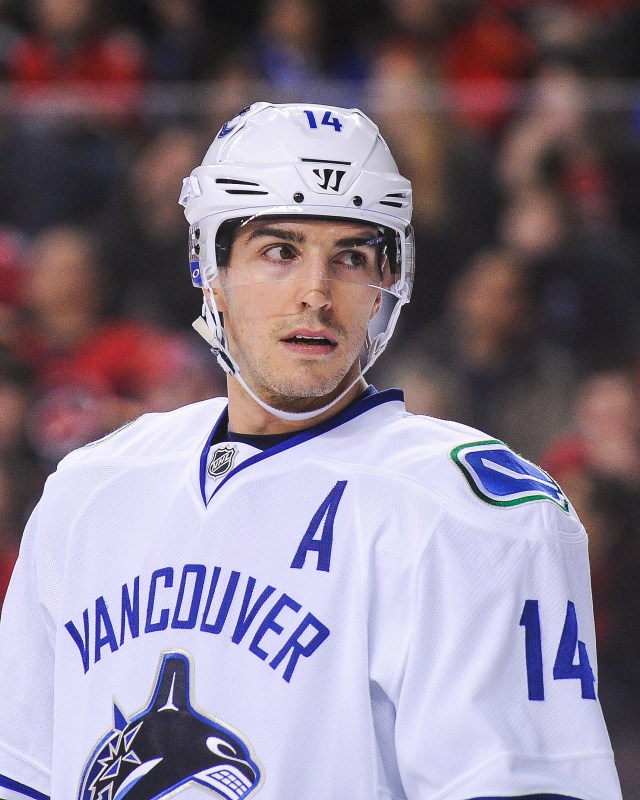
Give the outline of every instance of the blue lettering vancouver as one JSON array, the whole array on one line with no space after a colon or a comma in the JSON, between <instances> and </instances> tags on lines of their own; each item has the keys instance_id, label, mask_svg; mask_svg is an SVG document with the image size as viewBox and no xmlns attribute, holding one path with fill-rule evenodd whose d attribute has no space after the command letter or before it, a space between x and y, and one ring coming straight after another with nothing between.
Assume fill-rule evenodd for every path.
<instances>
[{"instance_id":1,"label":"blue lettering vancouver","mask_svg":"<svg viewBox=\"0 0 640 800\"><path fill-rule=\"evenodd\" d=\"M245 644L248 650L275 670L279 670L284 681L290 682L301 659L309 658L330 635L329 628L294 599L270 585L259 587L256 579L234 570L224 575L221 566L210 568L202 564L186 564L181 570L168 567L156 569L144 583L139 576L122 586L118 598L97 597L92 608L84 609L79 620L66 622L65 627L78 650L85 674L95 664L139 636L169 630L197 630L203 634L224 635L235 645Z\"/></svg>"}]
</instances>

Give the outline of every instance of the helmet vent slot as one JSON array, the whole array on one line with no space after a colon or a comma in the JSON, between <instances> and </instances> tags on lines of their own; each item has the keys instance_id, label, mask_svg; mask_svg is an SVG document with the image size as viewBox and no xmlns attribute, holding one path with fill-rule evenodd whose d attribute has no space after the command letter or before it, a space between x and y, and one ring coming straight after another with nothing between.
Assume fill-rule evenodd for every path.
<instances>
[{"instance_id":1,"label":"helmet vent slot","mask_svg":"<svg viewBox=\"0 0 640 800\"><path fill-rule=\"evenodd\" d=\"M226 193L234 195L266 195L270 193L263 189L260 184L256 182L243 180L232 178L217 178L215 182L218 184L237 187L256 187L255 189L251 188L229 188L225 189Z\"/></svg>"},{"instance_id":2,"label":"helmet vent slot","mask_svg":"<svg viewBox=\"0 0 640 800\"><path fill-rule=\"evenodd\" d=\"M351 166L352 162L350 161L341 161L337 160L325 159L311 158L301 157L299 161L306 163L332 164L340 165Z\"/></svg>"},{"instance_id":3,"label":"helmet vent slot","mask_svg":"<svg viewBox=\"0 0 640 800\"><path fill-rule=\"evenodd\" d=\"M379 201L379 204L393 207L398 208L404 208L408 206L408 203L406 195L404 192L398 192L396 193L391 193L387 194L384 198Z\"/></svg>"},{"instance_id":4,"label":"helmet vent slot","mask_svg":"<svg viewBox=\"0 0 640 800\"><path fill-rule=\"evenodd\" d=\"M218 184L229 184L240 185L255 186L259 186L260 184L250 181L243 180L232 178L217 178L215 182Z\"/></svg>"}]
</instances>

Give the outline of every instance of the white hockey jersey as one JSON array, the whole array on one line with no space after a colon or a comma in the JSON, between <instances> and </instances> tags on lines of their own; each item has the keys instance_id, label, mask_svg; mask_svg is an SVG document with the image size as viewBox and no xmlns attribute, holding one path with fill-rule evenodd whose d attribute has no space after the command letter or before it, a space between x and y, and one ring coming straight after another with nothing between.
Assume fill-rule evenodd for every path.
<instances>
[{"instance_id":1,"label":"white hockey jersey","mask_svg":"<svg viewBox=\"0 0 640 800\"><path fill-rule=\"evenodd\" d=\"M226 423L226 400L213 399L164 414L148 414L113 435L67 456L50 479L27 528L0 625L0 799L151 800L162 797L279 800L460 800L541 794L583 800L619 800L620 790L599 701L586 534L556 482L502 444L462 425L407 414L398 389L370 395L331 419L263 452L226 445L209 457L212 427Z\"/></svg>"}]
</instances>

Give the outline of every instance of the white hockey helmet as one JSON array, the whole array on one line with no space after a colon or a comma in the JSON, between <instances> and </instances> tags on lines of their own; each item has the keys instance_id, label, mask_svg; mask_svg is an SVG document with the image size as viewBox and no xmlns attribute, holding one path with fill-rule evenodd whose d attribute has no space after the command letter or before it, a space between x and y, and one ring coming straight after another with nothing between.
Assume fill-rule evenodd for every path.
<instances>
[{"instance_id":1,"label":"white hockey helmet","mask_svg":"<svg viewBox=\"0 0 640 800\"><path fill-rule=\"evenodd\" d=\"M390 278L382 285L384 314L376 316L371 323L363 357L362 373L371 366L392 336L401 306L410 300L414 271L413 233L411 228L412 194L410 181L400 175L396 164L376 125L360 110L310 104L272 104L260 101L243 110L222 126L201 163L184 181L180 198L189 224L189 260L193 284L200 288L210 287L220 268L225 266L229 248L227 222L243 223L260 216L298 218L335 218L375 224L384 236ZM193 325L210 344L221 366L247 388L229 351L222 321L213 299L206 298L202 316ZM325 409L305 415L278 413L286 419L310 418Z\"/></svg>"}]
</instances>

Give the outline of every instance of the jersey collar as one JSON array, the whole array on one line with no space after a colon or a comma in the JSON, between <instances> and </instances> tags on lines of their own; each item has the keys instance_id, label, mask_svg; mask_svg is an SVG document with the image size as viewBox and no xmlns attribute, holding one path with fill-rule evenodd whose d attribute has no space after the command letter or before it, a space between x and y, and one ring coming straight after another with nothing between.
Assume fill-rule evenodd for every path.
<instances>
[{"instance_id":1,"label":"jersey collar","mask_svg":"<svg viewBox=\"0 0 640 800\"><path fill-rule=\"evenodd\" d=\"M379 392L374 389L372 393L367 393L358 401L348 406L330 419L299 432L277 445L251 456L229 472L212 493L209 502L224 484L240 471L262 460L312 439L336 428L378 406L393 401L404 401L404 395L401 389L389 389ZM206 467L209 451L219 429L228 427L228 405L220 415L207 439L200 456L199 479L201 497L206 507L207 503L205 487L206 475Z\"/></svg>"}]
</instances>

